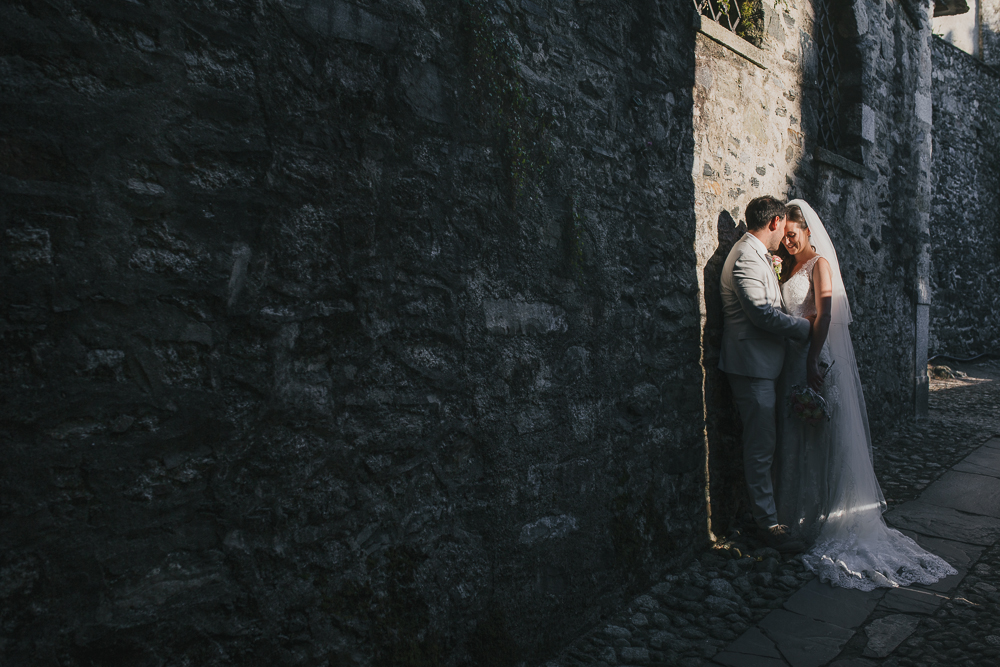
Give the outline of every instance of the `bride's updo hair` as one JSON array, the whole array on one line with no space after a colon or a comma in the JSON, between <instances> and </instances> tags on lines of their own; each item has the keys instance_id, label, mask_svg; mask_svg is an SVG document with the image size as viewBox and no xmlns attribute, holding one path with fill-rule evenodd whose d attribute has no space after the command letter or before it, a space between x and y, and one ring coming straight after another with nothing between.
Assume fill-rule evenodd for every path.
<instances>
[{"instance_id":1,"label":"bride's updo hair","mask_svg":"<svg viewBox=\"0 0 1000 667\"><path fill-rule=\"evenodd\" d=\"M794 222L802 229L808 229L808 225L801 209L798 205L792 205L787 207L787 213L786 217L788 222Z\"/></svg>"}]
</instances>

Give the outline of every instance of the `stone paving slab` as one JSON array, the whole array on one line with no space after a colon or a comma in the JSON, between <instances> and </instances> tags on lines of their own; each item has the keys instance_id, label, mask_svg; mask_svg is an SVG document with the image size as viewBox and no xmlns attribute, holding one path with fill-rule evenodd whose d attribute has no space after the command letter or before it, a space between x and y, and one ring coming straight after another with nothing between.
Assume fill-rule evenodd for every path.
<instances>
[{"instance_id":1,"label":"stone paving slab","mask_svg":"<svg viewBox=\"0 0 1000 667\"><path fill-rule=\"evenodd\" d=\"M758 625L775 643L781 653L792 667L820 667L827 664L836 657L847 642L854 635L854 631L829 623L813 619L782 609L776 609L763 619Z\"/></svg>"},{"instance_id":2,"label":"stone paving slab","mask_svg":"<svg viewBox=\"0 0 1000 667\"><path fill-rule=\"evenodd\" d=\"M919 500L925 503L959 510L967 513L1000 518L1000 480L994 477L951 470L946 472L923 492Z\"/></svg>"},{"instance_id":3,"label":"stone paving slab","mask_svg":"<svg viewBox=\"0 0 1000 667\"><path fill-rule=\"evenodd\" d=\"M870 592L834 587L827 583L821 583L818 579L814 579L801 588L784 603L785 609L809 618L833 624L843 628L857 628L875 608L879 600L885 593L885 589L878 589Z\"/></svg>"},{"instance_id":4,"label":"stone paving slab","mask_svg":"<svg viewBox=\"0 0 1000 667\"><path fill-rule=\"evenodd\" d=\"M1000 520L992 517L968 514L955 509L926 503L922 499L907 502L883 515L888 524L901 530L906 529L929 536L984 546L990 546L1000 538Z\"/></svg>"},{"instance_id":5,"label":"stone paving slab","mask_svg":"<svg viewBox=\"0 0 1000 667\"><path fill-rule=\"evenodd\" d=\"M931 615L939 608L942 603L950 598L937 592L907 587L902 587L888 591L879 604L878 608L887 611L910 614Z\"/></svg>"},{"instance_id":6,"label":"stone paving slab","mask_svg":"<svg viewBox=\"0 0 1000 667\"><path fill-rule=\"evenodd\" d=\"M714 656L713 660L719 664L725 665L729 667L788 667L788 663L780 658L774 658L730 652L725 651Z\"/></svg>"},{"instance_id":7,"label":"stone paving slab","mask_svg":"<svg viewBox=\"0 0 1000 667\"><path fill-rule=\"evenodd\" d=\"M985 447L989 447L993 448L1000 449L1000 437L995 437L986 441L983 446Z\"/></svg>"},{"instance_id":8,"label":"stone paving slab","mask_svg":"<svg viewBox=\"0 0 1000 667\"><path fill-rule=\"evenodd\" d=\"M732 652L760 656L782 660L782 656L772 641L763 634L759 628L752 627L726 648L726 652Z\"/></svg>"},{"instance_id":9,"label":"stone paving slab","mask_svg":"<svg viewBox=\"0 0 1000 667\"><path fill-rule=\"evenodd\" d=\"M913 633L919 624L919 619L905 614L892 614L876 620L867 626L865 632L868 637L868 642L864 651L863 656L884 658L893 652L895 648Z\"/></svg>"},{"instance_id":10,"label":"stone paving slab","mask_svg":"<svg viewBox=\"0 0 1000 667\"><path fill-rule=\"evenodd\" d=\"M971 473L996 477L1000 477L1000 448L996 447L980 447L951 469L960 472Z\"/></svg>"}]
</instances>

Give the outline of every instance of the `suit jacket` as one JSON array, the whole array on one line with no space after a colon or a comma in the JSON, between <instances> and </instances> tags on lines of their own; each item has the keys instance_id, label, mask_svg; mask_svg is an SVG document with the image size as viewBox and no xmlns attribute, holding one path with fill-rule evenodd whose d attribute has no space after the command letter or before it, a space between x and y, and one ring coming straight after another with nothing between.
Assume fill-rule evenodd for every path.
<instances>
[{"instance_id":1,"label":"suit jacket","mask_svg":"<svg viewBox=\"0 0 1000 667\"><path fill-rule=\"evenodd\" d=\"M727 373L769 379L777 378L782 368L785 350L785 338L804 340L809 337L810 325L806 319L789 315L785 312L778 281L763 243L748 233L734 245L723 267L720 282L724 316L724 327L719 368Z\"/></svg>"}]
</instances>

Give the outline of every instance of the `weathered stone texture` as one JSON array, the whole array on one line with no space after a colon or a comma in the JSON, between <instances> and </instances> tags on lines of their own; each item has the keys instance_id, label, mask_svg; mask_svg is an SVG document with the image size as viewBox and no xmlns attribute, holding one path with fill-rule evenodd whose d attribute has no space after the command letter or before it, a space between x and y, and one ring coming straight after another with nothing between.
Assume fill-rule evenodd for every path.
<instances>
[{"instance_id":1,"label":"weathered stone texture","mask_svg":"<svg viewBox=\"0 0 1000 667\"><path fill-rule=\"evenodd\" d=\"M815 158L818 119L817 62L812 2L792 2L776 11L766 2L762 68L700 33L697 40L694 100L694 164L699 272L705 295L703 353L709 414L723 413L732 404L724 377L716 370L722 328L721 305L717 299L718 274L730 248L743 231L741 215L749 200L762 194L802 198L812 203L835 243L853 312L852 333L872 425L878 431L909 410L913 400L917 284L929 240L925 231L929 212L930 108L928 47L929 28L888 4L861 0L838 18L844 91L842 122L844 145L841 152L862 177ZM732 418L709 420L713 516L722 508L722 526L742 500L742 471Z\"/></svg>"},{"instance_id":2,"label":"weathered stone texture","mask_svg":"<svg viewBox=\"0 0 1000 667\"><path fill-rule=\"evenodd\" d=\"M980 20L981 57L984 62L996 68L1000 68L1000 0L979 0Z\"/></svg>"},{"instance_id":3,"label":"weathered stone texture","mask_svg":"<svg viewBox=\"0 0 1000 667\"><path fill-rule=\"evenodd\" d=\"M531 117L549 120L548 155L516 168L529 183L514 207L503 138L488 131L467 63L473 45L469 6L440 0L379 1L305 0L212 3L55 0L4 4L0 12L3 115L0 124L0 238L2 242L2 507L3 655L21 664L452 664L507 664L575 634L705 536L704 452L691 166L693 47L689 6L682 3L533 1L489 3L490 39L512 38Z\"/></svg>"},{"instance_id":4,"label":"weathered stone texture","mask_svg":"<svg viewBox=\"0 0 1000 667\"><path fill-rule=\"evenodd\" d=\"M932 238L933 250L932 353L950 354L962 357L1000 350L1000 292L997 288L1000 271L1000 158L997 151L1000 140L1000 72L990 68L941 39L935 38L933 47L934 67L934 186Z\"/></svg>"},{"instance_id":5,"label":"weathered stone texture","mask_svg":"<svg viewBox=\"0 0 1000 667\"><path fill-rule=\"evenodd\" d=\"M859 1L846 23L860 96L847 105L852 158L864 177L815 161L815 53L810 2L761 3L764 70L692 30L690 2L530 0L457 3L440 0L287 0L135 3L128 0L49 0L0 6L0 303L0 434L3 438L0 651L15 664L500 665L532 660L587 627L706 537L705 411L717 529L741 508L735 413L716 368L719 333L717 277L747 200L761 193L803 196L815 204L837 243L855 314L854 335L874 425L908 414L913 385L914 307L929 205L927 26L892 2Z\"/></svg>"}]
</instances>

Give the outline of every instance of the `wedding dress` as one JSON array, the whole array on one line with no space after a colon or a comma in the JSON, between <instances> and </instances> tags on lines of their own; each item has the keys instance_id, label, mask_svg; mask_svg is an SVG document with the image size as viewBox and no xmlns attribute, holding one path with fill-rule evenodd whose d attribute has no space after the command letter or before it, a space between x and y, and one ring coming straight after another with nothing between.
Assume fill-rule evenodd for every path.
<instances>
[{"instance_id":1,"label":"wedding dress","mask_svg":"<svg viewBox=\"0 0 1000 667\"><path fill-rule=\"evenodd\" d=\"M822 579L840 587L868 590L918 583L929 584L956 572L946 561L922 549L911 539L886 525L881 515L887 506L873 470L867 413L848 327L851 315L835 249L818 216L806 202L792 201L802 209L811 233L810 241L819 253L782 285L782 296L789 314L805 317L816 313L811 271L821 255L830 263L833 285L831 326L820 355L820 364L829 367L821 394L826 399L831 419L814 426L788 414L788 395L793 385L805 386L808 343L789 341L779 386L778 437L774 475L778 520L814 544L802 557L805 565Z\"/></svg>"}]
</instances>

